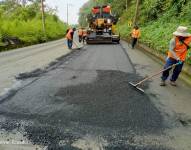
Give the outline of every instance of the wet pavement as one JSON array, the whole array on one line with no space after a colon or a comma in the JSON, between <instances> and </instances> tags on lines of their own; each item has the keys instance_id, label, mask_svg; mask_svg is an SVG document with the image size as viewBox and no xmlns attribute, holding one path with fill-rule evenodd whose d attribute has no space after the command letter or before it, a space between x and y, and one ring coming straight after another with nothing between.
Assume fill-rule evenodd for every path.
<instances>
[{"instance_id":1,"label":"wet pavement","mask_svg":"<svg viewBox=\"0 0 191 150\"><path fill-rule=\"evenodd\" d=\"M24 73L17 77L21 82L19 86L0 98L0 126L1 130L8 132L16 131L20 133L32 144L42 146L47 149L56 150L147 150L169 150L174 149L165 142L170 139L165 134L165 130L177 126L166 119L161 111L155 105L148 94L142 94L127 83L130 81L137 81L143 78L138 74L136 74L134 66L131 61L127 52L121 45L89 45L83 49L74 51L66 56L61 57L44 69L39 69L29 73ZM143 88L148 90L151 83L146 83ZM157 96L152 93L153 100Z\"/></svg>"}]
</instances>

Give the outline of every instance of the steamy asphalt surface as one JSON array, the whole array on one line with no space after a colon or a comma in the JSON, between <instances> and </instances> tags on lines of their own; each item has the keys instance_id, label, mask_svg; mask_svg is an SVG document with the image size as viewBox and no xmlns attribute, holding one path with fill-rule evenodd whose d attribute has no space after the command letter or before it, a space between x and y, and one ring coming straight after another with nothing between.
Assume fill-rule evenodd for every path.
<instances>
[{"instance_id":1,"label":"steamy asphalt surface","mask_svg":"<svg viewBox=\"0 0 191 150\"><path fill-rule=\"evenodd\" d=\"M0 118L5 118L0 120L0 128L10 132L15 129L22 133L34 144L48 146L48 149L88 150L126 150L166 150L170 149L159 143L144 144L140 141L136 141L136 137L153 135L158 136L162 135L165 128L169 128L169 125L165 122L161 113L150 100L148 96L137 91L128 84L129 81L135 81L143 78L135 73L135 70L127 54L120 45L89 45L81 50L76 50L68 55L58 59L43 70L40 69L30 73L22 74L17 78L22 82L21 86L0 98ZM148 83L144 88L150 88Z\"/></svg>"}]
</instances>

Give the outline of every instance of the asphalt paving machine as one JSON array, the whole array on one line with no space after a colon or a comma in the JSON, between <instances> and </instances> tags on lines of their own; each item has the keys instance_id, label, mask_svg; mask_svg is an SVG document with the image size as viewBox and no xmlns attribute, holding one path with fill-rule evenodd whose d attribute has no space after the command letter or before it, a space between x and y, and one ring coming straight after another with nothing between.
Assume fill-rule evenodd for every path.
<instances>
[{"instance_id":1,"label":"asphalt paving machine","mask_svg":"<svg viewBox=\"0 0 191 150\"><path fill-rule=\"evenodd\" d=\"M118 18L111 14L111 7L107 5L104 6L96 6L92 8L92 13L87 16L87 20L89 24L89 26L88 33L86 41L87 41L87 44L106 43L119 43L120 39L120 35L118 34L116 34L116 30L115 28L117 21L118 23Z\"/></svg>"}]
</instances>

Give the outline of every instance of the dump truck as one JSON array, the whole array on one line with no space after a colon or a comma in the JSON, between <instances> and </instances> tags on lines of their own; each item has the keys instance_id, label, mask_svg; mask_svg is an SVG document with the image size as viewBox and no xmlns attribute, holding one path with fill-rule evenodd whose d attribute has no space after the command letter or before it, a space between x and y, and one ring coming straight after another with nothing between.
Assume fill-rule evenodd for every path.
<instances>
[{"instance_id":1,"label":"dump truck","mask_svg":"<svg viewBox=\"0 0 191 150\"><path fill-rule=\"evenodd\" d=\"M92 13L87 16L87 20L89 24L88 34L87 35L87 39L86 37L87 44L102 43L119 43L120 41L120 35L118 34L116 34L115 27L118 20L118 18L112 14L111 9L112 8L108 5L104 5L106 6L96 6L92 8Z\"/></svg>"}]
</instances>

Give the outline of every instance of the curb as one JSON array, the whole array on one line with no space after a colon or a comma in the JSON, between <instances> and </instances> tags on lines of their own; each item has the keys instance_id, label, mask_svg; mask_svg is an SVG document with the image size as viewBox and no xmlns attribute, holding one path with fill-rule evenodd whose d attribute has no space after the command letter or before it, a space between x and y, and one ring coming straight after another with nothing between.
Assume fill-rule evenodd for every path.
<instances>
[{"instance_id":1,"label":"curb","mask_svg":"<svg viewBox=\"0 0 191 150\"><path fill-rule=\"evenodd\" d=\"M162 54L147 46L142 43L138 42L136 47L137 49L145 53L145 54L149 56L158 63L162 65L164 65L165 61L165 57L167 57L163 54ZM191 86L191 65L185 64L181 73L179 77L180 79L190 86ZM128 39L124 38L123 40L129 43L131 41Z\"/></svg>"}]
</instances>

